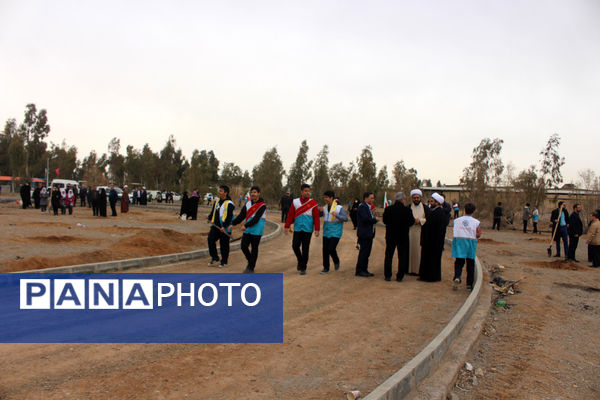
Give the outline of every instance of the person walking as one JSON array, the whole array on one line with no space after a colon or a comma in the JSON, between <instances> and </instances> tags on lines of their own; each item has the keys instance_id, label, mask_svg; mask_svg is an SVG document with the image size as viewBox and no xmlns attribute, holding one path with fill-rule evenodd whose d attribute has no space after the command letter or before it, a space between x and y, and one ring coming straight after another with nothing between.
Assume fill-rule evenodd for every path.
<instances>
[{"instance_id":1,"label":"person walking","mask_svg":"<svg viewBox=\"0 0 600 400\"><path fill-rule=\"evenodd\" d=\"M441 260L445 237L446 226L446 214L442 207L444 199L439 193L433 193L431 207L429 211L426 215L427 220L422 229L421 248L421 260L419 274L420 280L424 281L433 282L441 280Z\"/></svg>"},{"instance_id":2,"label":"person walking","mask_svg":"<svg viewBox=\"0 0 600 400\"><path fill-rule=\"evenodd\" d=\"M492 230L497 229L497 231L501 231L500 230L501 221L503 214L502 202L498 202L496 207L494 208L493 219L493 223Z\"/></svg>"},{"instance_id":3,"label":"person walking","mask_svg":"<svg viewBox=\"0 0 600 400\"><path fill-rule=\"evenodd\" d=\"M411 209L405 206L404 194L401 192L395 193L395 200L394 204L385 208L383 215L383 222L386 226L386 232L385 237L386 243L384 265L384 279L391 282L392 272L392 262L394 254L397 249L398 257L398 270L396 276L396 281L401 282L408 271L409 259L409 231L415 222Z\"/></svg>"},{"instance_id":4,"label":"person walking","mask_svg":"<svg viewBox=\"0 0 600 400\"><path fill-rule=\"evenodd\" d=\"M46 212L49 200L49 196L46 187L42 187L40 193L40 205L41 211L42 213Z\"/></svg>"},{"instance_id":5,"label":"person walking","mask_svg":"<svg viewBox=\"0 0 600 400\"><path fill-rule=\"evenodd\" d=\"M419 272L421 256L421 237L422 227L426 222L426 208L422 201L422 192L418 189L413 189L410 194L411 196L411 202L410 209L415 222L410 228L409 233L409 268L408 273L409 275L418 276Z\"/></svg>"},{"instance_id":6,"label":"person walking","mask_svg":"<svg viewBox=\"0 0 600 400\"><path fill-rule=\"evenodd\" d=\"M588 229L587 242L589 249L590 256L592 264L591 263L590 267L596 268L600 267L600 209L597 209L592 213L590 217L592 221Z\"/></svg>"},{"instance_id":7,"label":"person walking","mask_svg":"<svg viewBox=\"0 0 600 400\"><path fill-rule=\"evenodd\" d=\"M98 199L97 201L98 205L97 210L98 208L98 215L102 217L106 217L107 215L107 196L106 191L103 187L98 193Z\"/></svg>"},{"instance_id":8,"label":"person walking","mask_svg":"<svg viewBox=\"0 0 600 400\"><path fill-rule=\"evenodd\" d=\"M456 202L452 205L453 213L453 219L455 219L459 218L460 208L460 206L458 202Z\"/></svg>"},{"instance_id":9,"label":"person walking","mask_svg":"<svg viewBox=\"0 0 600 400\"><path fill-rule=\"evenodd\" d=\"M74 194L73 189L68 189L65 201L65 205L68 210L69 215L72 215L75 204L76 199Z\"/></svg>"},{"instance_id":10,"label":"person walking","mask_svg":"<svg viewBox=\"0 0 600 400\"><path fill-rule=\"evenodd\" d=\"M84 186L82 185L80 192L80 205L81 207L85 207L88 194L88 189Z\"/></svg>"},{"instance_id":11,"label":"person walking","mask_svg":"<svg viewBox=\"0 0 600 400\"><path fill-rule=\"evenodd\" d=\"M58 210L60 207L61 196L60 193L59 188L55 186L55 187L52 188L51 199L51 204L53 211L53 215L58 215Z\"/></svg>"},{"instance_id":12,"label":"person walking","mask_svg":"<svg viewBox=\"0 0 600 400\"><path fill-rule=\"evenodd\" d=\"M583 224L580 215L582 208L580 204L576 203L573 207L573 211L569 217L568 231L569 237L569 246L567 258L569 261L579 262L576 258L576 252L578 245L579 239L583 233Z\"/></svg>"},{"instance_id":13,"label":"person walking","mask_svg":"<svg viewBox=\"0 0 600 400\"><path fill-rule=\"evenodd\" d=\"M122 214L128 212L129 208L130 201L128 193L128 185L124 185L120 204Z\"/></svg>"},{"instance_id":14,"label":"person walking","mask_svg":"<svg viewBox=\"0 0 600 400\"><path fill-rule=\"evenodd\" d=\"M218 191L219 200L215 201L211 211L207 218L207 222L211 224L208 239L208 244L211 261L207 264L211 266L216 264L220 261L219 268L226 267L228 262L230 240L231 236L231 223L233 219L233 214L235 207L235 203L231 200L229 187L225 185L220 185ZM221 257L219 261L219 256L216 245L219 240Z\"/></svg>"},{"instance_id":15,"label":"person walking","mask_svg":"<svg viewBox=\"0 0 600 400\"><path fill-rule=\"evenodd\" d=\"M368 271L368 262L372 247L373 240L375 236L375 225L378 221L374 215L375 210L371 207L374 202L374 196L373 192L365 192L363 196L363 202L359 204L357 215L357 230L359 253L355 273L356 276L367 277L375 276Z\"/></svg>"},{"instance_id":16,"label":"person walking","mask_svg":"<svg viewBox=\"0 0 600 400\"><path fill-rule=\"evenodd\" d=\"M538 228L538 224L540 216L538 206L534 204L532 214L533 234L539 233Z\"/></svg>"},{"instance_id":17,"label":"person walking","mask_svg":"<svg viewBox=\"0 0 600 400\"><path fill-rule=\"evenodd\" d=\"M320 217L317 203L314 199L310 198L311 188L309 184L301 184L301 196L293 200L284 228L286 235L293 232L292 248L297 259L297 269L301 275L305 275L309 257L310 243L314 229L315 238L319 236L320 226ZM293 223L293 231L291 226Z\"/></svg>"},{"instance_id":18,"label":"person walking","mask_svg":"<svg viewBox=\"0 0 600 400\"><path fill-rule=\"evenodd\" d=\"M266 216L266 205L264 201L260 196L260 186L252 186L250 190L250 199L245 203L237 217L232 221L232 225L237 225L244 222L242 229L243 233L241 243L241 249L247 261L247 265L243 273L254 273L255 268L258 256L260 241L264 232Z\"/></svg>"},{"instance_id":19,"label":"person walking","mask_svg":"<svg viewBox=\"0 0 600 400\"><path fill-rule=\"evenodd\" d=\"M284 224L287 218L293 199L289 191L287 191L280 201L281 215L281 222Z\"/></svg>"},{"instance_id":20,"label":"person walking","mask_svg":"<svg viewBox=\"0 0 600 400\"><path fill-rule=\"evenodd\" d=\"M330 270L330 257L333 262L335 271L340 270L340 261L337 252L337 246L343 234L343 224L348 221L348 217L344 209L338 202L333 191L329 190L324 193L324 200L326 204L322 209L323 217L323 246L322 250L323 258L323 269L320 274L327 274Z\"/></svg>"},{"instance_id":21,"label":"person walking","mask_svg":"<svg viewBox=\"0 0 600 400\"><path fill-rule=\"evenodd\" d=\"M41 186L39 182L38 184L37 182L36 187L33 192L34 205L35 209L39 209L40 207L40 200Z\"/></svg>"},{"instance_id":22,"label":"person walking","mask_svg":"<svg viewBox=\"0 0 600 400\"><path fill-rule=\"evenodd\" d=\"M555 240L556 244L556 255L553 257L561 257L561 249L560 243L562 238L565 253L565 257L568 257L568 220L569 222L568 214L566 210L566 204L562 201L558 201L558 208L552 211L551 215L552 231L554 235L553 239Z\"/></svg>"},{"instance_id":23,"label":"person walking","mask_svg":"<svg viewBox=\"0 0 600 400\"><path fill-rule=\"evenodd\" d=\"M476 209L475 205L469 202L465 206L465 215L455 220L453 228L452 253L452 257L455 258L455 271L453 280L456 289L461 282L463 268L466 262L467 268L467 279L466 284L468 289L472 289L474 282L475 259L476 255L477 243L482 233L480 225L480 221L472 217Z\"/></svg>"},{"instance_id":24,"label":"person walking","mask_svg":"<svg viewBox=\"0 0 600 400\"><path fill-rule=\"evenodd\" d=\"M116 217L117 215L116 208L116 204L118 200L118 194L116 190L113 185L110 186L109 197L109 201L111 209L111 216Z\"/></svg>"},{"instance_id":25,"label":"person walking","mask_svg":"<svg viewBox=\"0 0 600 400\"><path fill-rule=\"evenodd\" d=\"M353 229L356 230L357 228L357 218L358 208L360 204L359 198L355 198L349 210L350 218L353 224Z\"/></svg>"},{"instance_id":26,"label":"person walking","mask_svg":"<svg viewBox=\"0 0 600 400\"><path fill-rule=\"evenodd\" d=\"M526 203L523 209L522 215L523 227L523 233L527 233L527 227L529 219L531 219L532 216L530 208L530 203Z\"/></svg>"}]
</instances>

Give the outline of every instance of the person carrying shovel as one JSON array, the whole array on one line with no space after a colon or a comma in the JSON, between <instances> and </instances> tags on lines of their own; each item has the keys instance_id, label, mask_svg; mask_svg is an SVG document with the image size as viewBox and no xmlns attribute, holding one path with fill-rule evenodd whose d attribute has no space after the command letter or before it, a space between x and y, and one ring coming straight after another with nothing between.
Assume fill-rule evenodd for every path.
<instances>
[{"instance_id":1,"label":"person carrying shovel","mask_svg":"<svg viewBox=\"0 0 600 400\"><path fill-rule=\"evenodd\" d=\"M219 267L222 268L227 266L229 251L229 244L231 236L231 225L235 204L231 199L229 193L229 187L225 185L220 185L218 191L219 200L215 201L211 212L207 218L207 222L211 224L210 232L207 239L211 260L207 265L212 266L221 261ZM218 239L220 245L221 259L219 260L216 244Z\"/></svg>"}]
</instances>

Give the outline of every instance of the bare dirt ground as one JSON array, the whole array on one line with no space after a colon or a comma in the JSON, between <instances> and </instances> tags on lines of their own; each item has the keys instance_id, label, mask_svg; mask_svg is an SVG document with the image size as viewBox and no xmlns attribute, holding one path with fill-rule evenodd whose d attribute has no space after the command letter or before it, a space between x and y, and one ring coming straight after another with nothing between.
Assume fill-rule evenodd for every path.
<instances>
[{"instance_id":1,"label":"bare dirt ground","mask_svg":"<svg viewBox=\"0 0 600 400\"><path fill-rule=\"evenodd\" d=\"M589 268L587 260L587 247L581 239L576 257L581 263L568 262L558 258L548 258L546 252L551 234L535 235L514 231L493 232L488 230L484 233L486 240L480 245L478 252L485 268L496 269L499 264L505 267L500 274L505 279L514 281L524 279L517 285L518 293L502 298L508 303L506 308L493 307L482 334L468 360L473 366L473 372L462 369L453 392L459 399L600 399L600 335L600 270Z\"/></svg>"},{"instance_id":2,"label":"bare dirt ground","mask_svg":"<svg viewBox=\"0 0 600 400\"><path fill-rule=\"evenodd\" d=\"M313 238L307 276L300 276L296 271L296 263L291 247L291 236L282 236L261 246L256 272L278 272L284 274L284 343L278 344L0 344L0 399L182 399L343 399L346 391L355 389L368 393L416 355L449 321L468 295L467 289L452 291L451 276L452 266L448 251L444 253L443 282L425 284L408 275L402 283L383 281L383 229L379 227L372 254L370 270L377 275L372 278L354 277L354 270L357 254L354 231L347 225L339 248L342 270L321 276L321 238ZM238 250L230 255L229 267L222 269L207 267L207 260L136 270L140 272L242 272L246 261ZM76 236L68 232L52 230L45 234L56 236ZM114 228L115 220L109 220L96 229ZM125 226L140 228L144 216L140 215L140 221ZM147 211L148 218L160 218L158 213ZM88 244L69 242L63 246L84 246ZM44 234L33 232L37 244ZM52 217L67 224L67 217ZM154 225L152 229L176 229Z\"/></svg>"},{"instance_id":3,"label":"bare dirt ground","mask_svg":"<svg viewBox=\"0 0 600 400\"><path fill-rule=\"evenodd\" d=\"M94 217L90 208L75 207L72 215L55 215L32 209L22 210L13 204L0 203L0 228L3 246L0 255L0 272L10 272L67 265L71 265L188 251L206 247L206 238L208 226L203 219L195 221L182 221L177 218L175 209L168 211L150 209L146 210L134 207L126 214L121 214L119 208L117 217Z\"/></svg>"}]
</instances>

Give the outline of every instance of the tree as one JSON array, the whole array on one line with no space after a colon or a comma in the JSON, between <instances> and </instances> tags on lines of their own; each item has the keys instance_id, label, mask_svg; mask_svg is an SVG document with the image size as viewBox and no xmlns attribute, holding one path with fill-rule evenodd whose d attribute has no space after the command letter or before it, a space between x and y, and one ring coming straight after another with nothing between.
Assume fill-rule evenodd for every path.
<instances>
[{"instance_id":1,"label":"tree","mask_svg":"<svg viewBox=\"0 0 600 400\"><path fill-rule=\"evenodd\" d=\"M377 169L372 152L371 146L366 146L361 152L360 156L357 160L357 166L358 178L360 183L360 187L362 192L375 192L377 188Z\"/></svg>"},{"instance_id":2,"label":"tree","mask_svg":"<svg viewBox=\"0 0 600 400\"><path fill-rule=\"evenodd\" d=\"M379 171L377 177L377 184L375 192L375 196L380 203L384 200L384 193L388 190L390 183L387 170L387 166L383 166Z\"/></svg>"},{"instance_id":3,"label":"tree","mask_svg":"<svg viewBox=\"0 0 600 400\"><path fill-rule=\"evenodd\" d=\"M87 184L87 186L94 186L102 184L106 184L106 167L108 163L106 154L104 154L99 158L93 149L88 156L84 158L81 164L81 174L82 178Z\"/></svg>"},{"instance_id":4,"label":"tree","mask_svg":"<svg viewBox=\"0 0 600 400\"><path fill-rule=\"evenodd\" d=\"M550 136L550 137L544 148L540 151L541 159L541 165L540 170L542 179L544 180L544 184L548 187L556 186L563 182L562 175L560 169L565 163L565 159L558 154L558 148L560 145L560 137L557 133Z\"/></svg>"},{"instance_id":5,"label":"tree","mask_svg":"<svg viewBox=\"0 0 600 400\"><path fill-rule=\"evenodd\" d=\"M66 179L77 179L78 177L79 162L77 159L77 148L73 146L68 147L64 140L60 146L51 143L51 148L48 156L53 160L53 168L50 168L49 175L50 182L54 178L58 177ZM57 169L59 170L60 174L56 174Z\"/></svg>"},{"instance_id":6,"label":"tree","mask_svg":"<svg viewBox=\"0 0 600 400\"><path fill-rule=\"evenodd\" d=\"M241 168L234 163L224 162L223 167L219 181L223 184L230 185L228 186L241 185L243 178L243 174Z\"/></svg>"},{"instance_id":7,"label":"tree","mask_svg":"<svg viewBox=\"0 0 600 400\"><path fill-rule=\"evenodd\" d=\"M586 190L590 190L599 191L599 180L595 172L588 168L589 169L582 170L577 173L580 179L579 184L580 187Z\"/></svg>"},{"instance_id":8,"label":"tree","mask_svg":"<svg viewBox=\"0 0 600 400\"><path fill-rule=\"evenodd\" d=\"M394 164L392 171L392 175L394 179L394 187L397 192L402 192L407 196L410 192L410 191L421 186L421 182L417 176L417 170L413 168L407 169L402 159Z\"/></svg>"},{"instance_id":9,"label":"tree","mask_svg":"<svg viewBox=\"0 0 600 400\"><path fill-rule=\"evenodd\" d=\"M261 193L264 199L273 204L277 204L282 194L282 178L285 174L282 161L275 146L264 153L262 160L259 164L254 167L252 172L254 185L255 184L261 187Z\"/></svg>"},{"instance_id":10,"label":"tree","mask_svg":"<svg viewBox=\"0 0 600 400\"><path fill-rule=\"evenodd\" d=\"M124 161L125 179L124 183L140 183L142 179L143 171L144 167L142 163L141 156L141 152L129 144L126 149L126 155Z\"/></svg>"},{"instance_id":11,"label":"tree","mask_svg":"<svg viewBox=\"0 0 600 400\"><path fill-rule=\"evenodd\" d=\"M331 188L331 183L329 178L328 159L329 150L327 145L324 145L321 151L317 155L313 163L313 174L314 178L312 184L312 191L319 196L324 193L324 191Z\"/></svg>"},{"instance_id":12,"label":"tree","mask_svg":"<svg viewBox=\"0 0 600 400\"><path fill-rule=\"evenodd\" d=\"M0 134L0 175L12 175L14 170L19 168L19 166L11 164L11 156L14 154L8 148L12 145L14 150L16 147L23 149L16 158L20 164L24 159L24 147L21 139L18 134L16 120L14 119L8 119L5 124L4 129ZM17 142L13 143L14 138L22 143L18 147ZM23 158L23 160L19 159Z\"/></svg>"},{"instance_id":13,"label":"tree","mask_svg":"<svg viewBox=\"0 0 600 400\"><path fill-rule=\"evenodd\" d=\"M496 188L500 182L504 166L500 158L503 142L501 139L494 139L486 138L481 141L479 145L473 149L472 156L472 160L469 166L464 169L460 182L466 190L471 201L475 203L482 212L491 199L487 199L488 195L495 198L495 190L488 194L488 188L492 185ZM488 208L492 207L489 204Z\"/></svg>"},{"instance_id":14,"label":"tree","mask_svg":"<svg viewBox=\"0 0 600 400\"><path fill-rule=\"evenodd\" d=\"M289 169L287 185L290 191L299 191L302 184L307 183L311 180L312 175L311 171L312 161L308 161L308 152L309 148L306 140L303 140L299 149L297 157L295 161Z\"/></svg>"},{"instance_id":15,"label":"tree","mask_svg":"<svg viewBox=\"0 0 600 400\"><path fill-rule=\"evenodd\" d=\"M529 202L534 204L538 204L537 202L538 186L538 177L535 166L531 165L529 169L524 170L519 173L512 183L513 187L517 193L521 204Z\"/></svg>"},{"instance_id":16,"label":"tree","mask_svg":"<svg viewBox=\"0 0 600 400\"><path fill-rule=\"evenodd\" d=\"M121 187L124 181L125 171L125 157L120 154L120 140L115 137L110 140L108 147L108 161L109 173L108 175L109 181Z\"/></svg>"},{"instance_id":17,"label":"tree","mask_svg":"<svg viewBox=\"0 0 600 400\"><path fill-rule=\"evenodd\" d=\"M27 104L24 116L24 121L19 127L19 132L25 143L25 175L30 178L30 165L35 164L39 165L42 158L45 153L47 145L44 141L50 131L50 127L48 124L47 111L43 109L37 112L35 104ZM39 175L42 172L36 170L35 173Z\"/></svg>"}]
</instances>

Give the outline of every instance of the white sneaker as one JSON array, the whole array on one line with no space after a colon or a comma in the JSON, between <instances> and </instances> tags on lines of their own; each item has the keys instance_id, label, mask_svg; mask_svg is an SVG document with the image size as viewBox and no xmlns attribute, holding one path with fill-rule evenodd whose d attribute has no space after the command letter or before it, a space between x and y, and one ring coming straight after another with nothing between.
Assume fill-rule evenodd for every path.
<instances>
[{"instance_id":1,"label":"white sneaker","mask_svg":"<svg viewBox=\"0 0 600 400\"><path fill-rule=\"evenodd\" d=\"M461 282L462 281L458 278L455 278L453 282L454 282L453 289L453 290L457 290L458 289Z\"/></svg>"},{"instance_id":2,"label":"white sneaker","mask_svg":"<svg viewBox=\"0 0 600 400\"><path fill-rule=\"evenodd\" d=\"M208 264L208 266L213 266L220 261L218 260L211 260Z\"/></svg>"},{"instance_id":3,"label":"white sneaker","mask_svg":"<svg viewBox=\"0 0 600 400\"><path fill-rule=\"evenodd\" d=\"M221 263L219 266L219 268L222 268L227 267L227 264Z\"/></svg>"}]
</instances>

